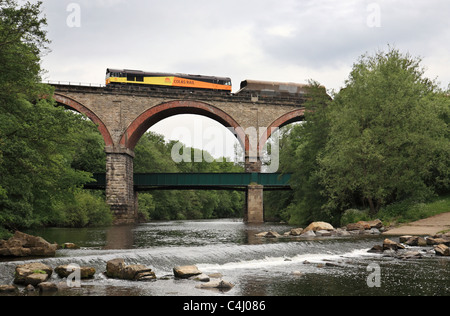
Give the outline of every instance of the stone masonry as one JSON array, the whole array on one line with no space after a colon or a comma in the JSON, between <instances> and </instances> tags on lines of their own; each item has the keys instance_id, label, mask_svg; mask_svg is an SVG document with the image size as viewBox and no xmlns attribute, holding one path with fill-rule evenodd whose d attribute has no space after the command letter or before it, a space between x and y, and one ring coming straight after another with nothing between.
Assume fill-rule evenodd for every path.
<instances>
[{"instance_id":1,"label":"stone masonry","mask_svg":"<svg viewBox=\"0 0 450 316\"><path fill-rule=\"evenodd\" d=\"M248 223L257 224L264 223L264 213L260 210L263 210L263 193L264 187L261 185L252 184L248 188L246 195L247 199L246 200L246 206L247 210L245 220Z\"/></svg>"},{"instance_id":2,"label":"stone masonry","mask_svg":"<svg viewBox=\"0 0 450 316\"><path fill-rule=\"evenodd\" d=\"M117 225L129 224L134 223L137 218L136 192L134 192L133 173L133 159L135 158L127 153L107 153L106 174L107 183L106 188L106 194L107 202L111 207L115 219L114 223Z\"/></svg>"},{"instance_id":3,"label":"stone masonry","mask_svg":"<svg viewBox=\"0 0 450 316\"><path fill-rule=\"evenodd\" d=\"M257 98L246 95L227 95L208 92L190 92L174 90L154 90L125 87L120 88L55 85L55 102L84 114L96 123L105 141L105 149L107 156L106 176L107 180L106 192L107 200L116 219L116 224L125 224L134 222L137 218L137 201L133 183L133 170L134 148L141 137L151 126L168 117L179 114L194 114L206 116L217 121L226 127L234 128L238 138L245 150L246 156L246 172L260 172L259 151L275 129L292 122L302 120L305 110L302 106L302 100L297 99ZM248 199L248 222L263 222L262 188L249 188ZM253 137L247 136L253 133Z\"/></svg>"}]
</instances>

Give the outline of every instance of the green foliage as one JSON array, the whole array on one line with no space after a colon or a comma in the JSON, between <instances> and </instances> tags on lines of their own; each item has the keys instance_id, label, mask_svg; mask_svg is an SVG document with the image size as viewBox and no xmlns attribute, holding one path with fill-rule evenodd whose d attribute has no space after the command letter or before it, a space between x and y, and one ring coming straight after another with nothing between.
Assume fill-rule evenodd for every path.
<instances>
[{"instance_id":1,"label":"green foliage","mask_svg":"<svg viewBox=\"0 0 450 316\"><path fill-rule=\"evenodd\" d=\"M420 66L420 60L402 54L396 50L391 50L387 53L379 53L375 56L363 56L352 72L345 88L337 95L330 113L330 136L323 154L319 159L321 167L321 180L326 189L330 207L340 209L351 205L358 198L369 204L371 214L376 214L383 205L411 197L422 200L434 194L434 188L431 184L431 169L436 171L435 179L448 171L450 151L448 151L448 125L440 118L440 105L436 103L438 91L435 85L423 76L423 70ZM440 162L437 166L435 156L442 156L446 153L446 168Z\"/></svg>"},{"instance_id":2,"label":"green foliage","mask_svg":"<svg viewBox=\"0 0 450 316\"><path fill-rule=\"evenodd\" d=\"M112 224L113 218L108 205L106 203L104 197L97 192L91 192L83 190L76 190L73 195L70 201L61 201L56 205L55 210L59 214L57 223L59 226L81 228L92 226L108 226Z\"/></svg>"},{"instance_id":3,"label":"green foliage","mask_svg":"<svg viewBox=\"0 0 450 316\"><path fill-rule=\"evenodd\" d=\"M331 101L325 90L318 82L310 81L308 92L308 100L305 105L306 108L305 123L293 126L285 135L281 141L280 154L280 168L282 172L289 173L293 173L291 184L294 190L293 194L287 193L282 195L282 202L278 204L280 208L278 212L281 219L289 221L289 223L297 225L305 225L313 221L322 221L320 220L332 221L333 213L329 210L322 207L326 203L326 198L321 193L323 189L318 174L320 167L318 161L319 155L325 146L328 138L329 129L328 110ZM279 193L271 193L269 198L268 205L276 205L279 197Z\"/></svg>"},{"instance_id":4,"label":"green foliage","mask_svg":"<svg viewBox=\"0 0 450 316\"><path fill-rule=\"evenodd\" d=\"M244 205L244 195L240 192L216 191L156 191L149 193L139 193L139 212L142 220L173 220L241 217ZM208 153L194 149L182 147L184 153L190 154L191 162L185 161L176 164L171 157L172 149L176 142L166 143L162 136L149 132L142 137L135 150L136 156L134 162L134 168L136 173L208 173L221 172L225 173L242 172L242 168L232 163L213 161ZM202 155L202 162L195 162L194 155Z\"/></svg>"},{"instance_id":5,"label":"green foliage","mask_svg":"<svg viewBox=\"0 0 450 316\"><path fill-rule=\"evenodd\" d=\"M349 209L344 212L341 218L340 226L345 226L351 223L356 223L360 221L367 221L371 220L371 219L369 215L369 211L367 210L364 211L356 209Z\"/></svg>"},{"instance_id":6,"label":"green foliage","mask_svg":"<svg viewBox=\"0 0 450 316\"><path fill-rule=\"evenodd\" d=\"M383 221L400 223L416 221L422 219L444 213L449 212L450 208L450 195L434 198L427 202L422 203L418 203L413 200L404 200L393 203L381 209L378 215Z\"/></svg>"},{"instance_id":7,"label":"green foliage","mask_svg":"<svg viewBox=\"0 0 450 316\"><path fill-rule=\"evenodd\" d=\"M411 219L415 218L414 214L431 214L423 211L421 204L437 194L448 194L450 190L450 104L449 91L441 91L435 83L424 77L424 70L420 67L421 60L401 53L393 48L386 53L380 52L373 56L362 56L354 66L345 87L330 100L321 90L317 83L312 82L307 106L306 123L292 128L283 141L287 144L281 153L281 171L294 173L291 181L294 191L292 197L280 201L279 208L274 210L279 216L293 224L305 225L312 221L323 220L339 225L344 222L355 221L366 218L366 212L345 210L352 209L370 209L368 217L395 216Z\"/></svg>"},{"instance_id":8,"label":"green foliage","mask_svg":"<svg viewBox=\"0 0 450 316\"><path fill-rule=\"evenodd\" d=\"M102 222L96 212L88 211L82 201L87 201L88 197L81 194L78 189L91 180L91 172L98 171L102 160L104 170L104 153L102 158L99 153L102 149L99 135L94 136L94 126L81 116L56 105L49 97L53 94L52 88L40 83L41 79L40 57L46 52L48 42L45 29L46 19L40 17L41 2L34 4L27 3L19 8L16 1L9 0L0 2L0 164L0 226L12 230L25 228L36 225L50 225L64 222L61 218L68 218L75 210L71 209L68 215L63 212L63 202L81 206L80 212L93 217L86 220L83 214L80 219L80 225ZM91 153L94 158L87 159ZM74 220L69 220L71 226Z\"/></svg>"}]
</instances>

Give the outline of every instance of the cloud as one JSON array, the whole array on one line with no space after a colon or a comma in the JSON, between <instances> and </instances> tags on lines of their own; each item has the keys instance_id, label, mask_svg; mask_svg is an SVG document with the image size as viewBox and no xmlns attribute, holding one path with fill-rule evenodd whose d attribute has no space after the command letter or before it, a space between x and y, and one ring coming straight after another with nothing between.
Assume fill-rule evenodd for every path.
<instances>
[{"instance_id":1,"label":"cloud","mask_svg":"<svg viewBox=\"0 0 450 316\"><path fill-rule=\"evenodd\" d=\"M338 89L345 80L352 65L362 53L385 49L390 44L415 56L423 56L432 78L438 76L445 86L449 82L448 58L450 54L448 13L450 9L450 2L438 0L419 1L407 0L364 0L335 1L329 0L282 0L278 1L260 0L215 0L172 1L138 0L45 0L44 6L49 22L49 35L53 52L44 59L44 67L48 69L51 79L63 80L103 82L106 67L118 67L171 72L185 72L232 77L235 86L239 86L240 81L249 78L253 79L303 82L310 78L325 78L323 83ZM68 14L67 7L72 2L79 4L81 9L81 28L69 28L66 23ZM370 5L379 6L381 27L369 27L367 20L372 11L368 10Z\"/></svg>"}]
</instances>

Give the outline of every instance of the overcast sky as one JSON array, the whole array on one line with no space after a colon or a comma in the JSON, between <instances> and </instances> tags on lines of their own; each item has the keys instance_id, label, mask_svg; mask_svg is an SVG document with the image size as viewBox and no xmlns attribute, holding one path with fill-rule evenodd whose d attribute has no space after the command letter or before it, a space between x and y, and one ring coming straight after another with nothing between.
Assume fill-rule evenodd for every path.
<instances>
[{"instance_id":1,"label":"overcast sky","mask_svg":"<svg viewBox=\"0 0 450 316\"><path fill-rule=\"evenodd\" d=\"M44 57L43 67L49 72L44 79L49 80L93 83L104 84L105 68L136 69L151 71L199 74L232 77L235 92L243 79L249 79L304 83L309 79L315 79L328 88L338 90L344 85L353 64L365 52L372 54L378 50L387 50L388 44L412 55L422 57L427 77L438 78L444 88L450 83L450 0L347 0L343 1L321 0L172 0L168 1L140 0L44 0L44 11L48 19L48 37L52 40L51 53Z\"/></svg>"}]
</instances>

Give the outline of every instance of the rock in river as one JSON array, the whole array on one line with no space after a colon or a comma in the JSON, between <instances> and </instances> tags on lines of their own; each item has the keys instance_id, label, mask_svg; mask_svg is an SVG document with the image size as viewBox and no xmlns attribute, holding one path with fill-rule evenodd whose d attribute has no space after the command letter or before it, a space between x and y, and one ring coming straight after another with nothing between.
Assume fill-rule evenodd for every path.
<instances>
[{"instance_id":1,"label":"rock in river","mask_svg":"<svg viewBox=\"0 0 450 316\"><path fill-rule=\"evenodd\" d=\"M55 272L57 273L59 277L63 278L67 278L68 277L78 269L78 267L67 265L62 265L55 268ZM89 267L79 267L80 273L80 278L83 279L89 279L93 278L96 272L95 268Z\"/></svg>"},{"instance_id":2,"label":"rock in river","mask_svg":"<svg viewBox=\"0 0 450 316\"><path fill-rule=\"evenodd\" d=\"M447 246L443 244L442 244L435 246L434 249L436 253L436 255L441 256L450 256L450 248Z\"/></svg>"},{"instance_id":3,"label":"rock in river","mask_svg":"<svg viewBox=\"0 0 450 316\"><path fill-rule=\"evenodd\" d=\"M47 281L53 273L53 269L46 265L41 263L31 263L27 264L16 266L15 272L15 276L14 283L17 284L26 286L30 284L36 286L41 283Z\"/></svg>"},{"instance_id":4,"label":"rock in river","mask_svg":"<svg viewBox=\"0 0 450 316\"><path fill-rule=\"evenodd\" d=\"M119 259L114 259L107 262L107 268L106 275L111 278L130 280L141 281L148 281L156 279L155 273L149 268L143 265L132 265L126 266L124 260L125 259L117 258Z\"/></svg>"},{"instance_id":5,"label":"rock in river","mask_svg":"<svg viewBox=\"0 0 450 316\"><path fill-rule=\"evenodd\" d=\"M334 230L334 228L331 224L324 222L312 222L308 227L303 230L303 233L305 233L309 231L314 231L314 232L323 230L332 231Z\"/></svg>"},{"instance_id":6,"label":"rock in river","mask_svg":"<svg viewBox=\"0 0 450 316\"><path fill-rule=\"evenodd\" d=\"M194 265L190 266L182 266L176 267L173 269L175 277L180 278L186 279L191 277L194 276L202 274L202 272Z\"/></svg>"},{"instance_id":7,"label":"rock in river","mask_svg":"<svg viewBox=\"0 0 450 316\"><path fill-rule=\"evenodd\" d=\"M51 257L55 255L58 245L49 243L42 238L33 236L20 232L16 232L13 237L6 241L4 240L0 240L0 257L26 257L30 256L37 257Z\"/></svg>"},{"instance_id":8,"label":"rock in river","mask_svg":"<svg viewBox=\"0 0 450 316\"><path fill-rule=\"evenodd\" d=\"M399 249L404 249L406 248L402 245L389 239L385 239L383 243L383 250L392 250L397 251Z\"/></svg>"},{"instance_id":9,"label":"rock in river","mask_svg":"<svg viewBox=\"0 0 450 316\"><path fill-rule=\"evenodd\" d=\"M231 283L223 280L217 280L219 281L214 281L197 285L196 288L203 289L214 289L229 290L233 288L235 286Z\"/></svg>"}]
</instances>

